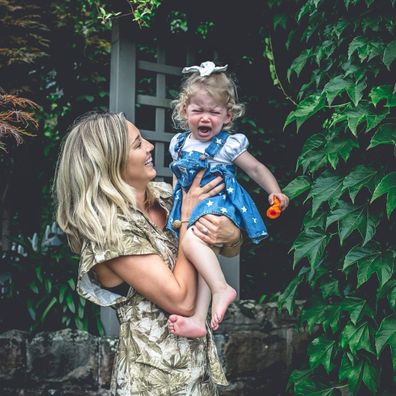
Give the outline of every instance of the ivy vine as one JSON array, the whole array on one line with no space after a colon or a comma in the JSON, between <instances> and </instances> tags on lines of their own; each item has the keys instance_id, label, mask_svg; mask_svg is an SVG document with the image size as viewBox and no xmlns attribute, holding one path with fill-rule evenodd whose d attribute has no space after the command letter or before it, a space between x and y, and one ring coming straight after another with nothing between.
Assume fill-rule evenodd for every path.
<instances>
[{"instance_id":1,"label":"ivy vine","mask_svg":"<svg viewBox=\"0 0 396 396\"><path fill-rule=\"evenodd\" d=\"M291 247L296 274L279 298L279 306L293 311L295 297L304 289L306 302L300 321L313 337L307 351L308 359L306 368L292 372L289 385L296 395L331 396L346 392L353 395L374 394L394 394L395 386L393 379L396 371L396 315L395 238L396 178L395 161L396 127L395 123L396 89L394 78L396 51L395 1L353 0L339 0L331 3L319 0L298 1L297 22L290 29L287 45L294 43L301 51L288 68L287 75L291 89L295 86L298 103L285 119L284 129L294 125L306 138L296 164L299 175L284 189L292 200L303 200L304 220L299 234ZM279 21L286 20L277 16L273 26L283 28Z\"/></svg>"}]
</instances>

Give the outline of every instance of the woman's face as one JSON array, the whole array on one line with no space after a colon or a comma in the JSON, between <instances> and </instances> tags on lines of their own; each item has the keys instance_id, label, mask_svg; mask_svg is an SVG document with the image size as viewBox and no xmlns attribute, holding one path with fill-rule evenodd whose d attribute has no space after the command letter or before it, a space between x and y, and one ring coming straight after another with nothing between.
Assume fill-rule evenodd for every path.
<instances>
[{"instance_id":1,"label":"woman's face","mask_svg":"<svg viewBox=\"0 0 396 396\"><path fill-rule=\"evenodd\" d=\"M136 188L139 187L146 187L147 183L156 177L156 171L154 167L151 152L154 147L151 143L142 137L139 130L131 123L127 121L129 144L129 149L125 179L128 184Z\"/></svg>"}]
</instances>

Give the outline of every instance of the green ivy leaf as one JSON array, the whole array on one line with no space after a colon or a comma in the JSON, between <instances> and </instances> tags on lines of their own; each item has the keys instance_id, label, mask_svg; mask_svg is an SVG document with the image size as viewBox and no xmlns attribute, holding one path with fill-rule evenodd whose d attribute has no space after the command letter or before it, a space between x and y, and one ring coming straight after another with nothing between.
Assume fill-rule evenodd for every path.
<instances>
[{"instance_id":1,"label":"green ivy leaf","mask_svg":"<svg viewBox=\"0 0 396 396\"><path fill-rule=\"evenodd\" d=\"M278 306L281 310L281 308L285 308L288 312L291 316L292 315L294 306L294 301L296 292L299 285L302 281L302 278L297 276L292 280L286 288L281 294L278 299Z\"/></svg>"},{"instance_id":2,"label":"green ivy leaf","mask_svg":"<svg viewBox=\"0 0 396 396\"><path fill-rule=\"evenodd\" d=\"M323 92L325 93L329 105L331 105L334 99L341 93L352 87L354 85L352 81L344 79L342 76L337 76L333 78L324 86Z\"/></svg>"},{"instance_id":3,"label":"green ivy leaf","mask_svg":"<svg viewBox=\"0 0 396 396\"><path fill-rule=\"evenodd\" d=\"M341 335L341 342L340 340L341 347L346 348L344 347L349 346L350 351L355 354L359 350L365 350L374 354L375 352L371 342L370 335L369 327L367 321L357 326L351 323L346 325Z\"/></svg>"},{"instance_id":4,"label":"green ivy leaf","mask_svg":"<svg viewBox=\"0 0 396 396\"><path fill-rule=\"evenodd\" d=\"M357 136L357 129L360 124L364 121L366 120L367 112L367 111L359 106L346 112L347 121L348 127L354 136Z\"/></svg>"},{"instance_id":5,"label":"green ivy leaf","mask_svg":"<svg viewBox=\"0 0 396 396\"><path fill-rule=\"evenodd\" d=\"M367 149L370 149L379 145L388 144L395 146L396 146L396 130L395 126L392 124L384 124L379 127L377 131L372 138L370 142L370 144ZM395 148L395 156L396 154L396 147Z\"/></svg>"},{"instance_id":6,"label":"green ivy leaf","mask_svg":"<svg viewBox=\"0 0 396 396\"><path fill-rule=\"evenodd\" d=\"M287 78L290 83L291 76L294 71L298 78L300 74L309 58L311 57L312 51L310 48L303 50L302 52L292 63L287 72Z\"/></svg>"},{"instance_id":7,"label":"green ivy leaf","mask_svg":"<svg viewBox=\"0 0 396 396\"><path fill-rule=\"evenodd\" d=\"M331 358L335 347L335 342L324 337L325 336L321 336L314 339L310 345L308 349L309 353L309 361L311 367L316 367L322 365L328 374L331 372L334 367L331 362Z\"/></svg>"},{"instance_id":8,"label":"green ivy leaf","mask_svg":"<svg viewBox=\"0 0 396 396\"><path fill-rule=\"evenodd\" d=\"M377 172L374 168L364 165L357 165L344 179L343 184L342 191L348 190L351 201L354 202L357 195L362 188L366 187L370 192L374 191L377 180Z\"/></svg>"},{"instance_id":9,"label":"green ivy leaf","mask_svg":"<svg viewBox=\"0 0 396 396\"><path fill-rule=\"evenodd\" d=\"M328 310L327 308L326 313L327 314L323 321L323 327L326 331L330 325L330 327L333 333L333 334L337 332L339 328L339 323L341 312L341 306L337 304L338 305L332 305L328 306Z\"/></svg>"},{"instance_id":10,"label":"green ivy leaf","mask_svg":"<svg viewBox=\"0 0 396 396\"><path fill-rule=\"evenodd\" d=\"M338 162L340 156L344 161L347 161L353 148L359 148L358 142L354 139L347 137L337 137L328 141L325 147L325 151L328 161L333 168L336 169Z\"/></svg>"},{"instance_id":11,"label":"green ivy leaf","mask_svg":"<svg viewBox=\"0 0 396 396\"><path fill-rule=\"evenodd\" d=\"M349 45L348 50L348 59L350 59L354 52L358 50L359 49L368 47L367 46L367 42L368 40L364 37L362 37L358 36L353 39Z\"/></svg>"},{"instance_id":12,"label":"green ivy leaf","mask_svg":"<svg viewBox=\"0 0 396 396\"><path fill-rule=\"evenodd\" d=\"M290 388L290 384L297 384L309 378L312 373L313 373L314 369L310 368L309 369L301 370L293 370L289 377L288 384L288 388Z\"/></svg>"},{"instance_id":13,"label":"green ivy leaf","mask_svg":"<svg viewBox=\"0 0 396 396\"><path fill-rule=\"evenodd\" d=\"M310 334L313 332L315 325L321 324L326 317L326 313L328 306L324 303L320 301L314 301L313 305L304 308L301 314L301 323L307 323L307 329Z\"/></svg>"},{"instance_id":14,"label":"green ivy leaf","mask_svg":"<svg viewBox=\"0 0 396 396\"><path fill-rule=\"evenodd\" d=\"M326 229L332 224L338 220L338 233L341 246L344 241L352 232L358 228L363 219L364 213L363 214L364 209L361 207L354 207L350 204L343 202L342 206L338 206L336 209L331 211L327 219L326 224Z\"/></svg>"},{"instance_id":15,"label":"green ivy leaf","mask_svg":"<svg viewBox=\"0 0 396 396\"><path fill-rule=\"evenodd\" d=\"M312 228L320 228L324 230L327 214L327 212L323 211L316 212L315 215L312 215L312 211L311 210L307 212L306 213L303 220L303 225L305 229Z\"/></svg>"},{"instance_id":16,"label":"green ivy leaf","mask_svg":"<svg viewBox=\"0 0 396 396\"><path fill-rule=\"evenodd\" d=\"M297 238L293 244L291 250L294 250L294 259L293 268L304 257L308 258L312 268L316 266L322 258L325 248L330 240L330 236L321 229L314 228L304 230Z\"/></svg>"},{"instance_id":17,"label":"green ivy leaf","mask_svg":"<svg viewBox=\"0 0 396 396\"><path fill-rule=\"evenodd\" d=\"M325 299L331 296L340 296L339 287L339 281L337 280L333 280L329 282L321 285L320 288L323 298L325 298Z\"/></svg>"},{"instance_id":18,"label":"green ivy leaf","mask_svg":"<svg viewBox=\"0 0 396 396\"><path fill-rule=\"evenodd\" d=\"M390 280L384 284L378 291L377 296L377 300L378 302L381 298L386 297L389 303L390 307L394 310L396 310L396 280Z\"/></svg>"},{"instance_id":19,"label":"green ivy leaf","mask_svg":"<svg viewBox=\"0 0 396 396\"><path fill-rule=\"evenodd\" d=\"M315 180L313 184L310 192L307 199L312 198L312 210L313 216L320 206L325 202L329 203L330 208L334 207L336 203L340 197L342 193L342 188L343 180L341 177L333 175L328 172L324 172Z\"/></svg>"},{"instance_id":20,"label":"green ivy leaf","mask_svg":"<svg viewBox=\"0 0 396 396\"><path fill-rule=\"evenodd\" d=\"M391 65L395 59L396 57L396 40L394 40L386 45L383 56L383 62L388 69L389 71Z\"/></svg>"},{"instance_id":21,"label":"green ivy leaf","mask_svg":"<svg viewBox=\"0 0 396 396\"><path fill-rule=\"evenodd\" d=\"M284 125L284 129L291 123L296 120L297 132L302 124L311 117L319 111L325 107L325 101L323 95L316 95L314 94L309 96L298 104L295 110L290 113L287 118Z\"/></svg>"},{"instance_id":22,"label":"green ivy leaf","mask_svg":"<svg viewBox=\"0 0 396 396\"><path fill-rule=\"evenodd\" d=\"M356 107L358 105L363 96L363 92L367 85L365 81L362 81L356 84L353 84L347 88L346 89L348 95Z\"/></svg>"},{"instance_id":23,"label":"green ivy leaf","mask_svg":"<svg viewBox=\"0 0 396 396\"><path fill-rule=\"evenodd\" d=\"M363 259L358 262L358 272L357 276L358 280L357 285L359 287L368 281L375 272L378 279L381 287L392 277L394 268L394 262L392 254L389 252L387 252L382 254L373 256L367 259Z\"/></svg>"},{"instance_id":24,"label":"green ivy leaf","mask_svg":"<svg viewBox=\"0 0 396 396\"><path fill-rule=\"evenodd\" d=\"M347 270L351 266L358 263L360 260L373 258L381 254L378 244L372 243L369 245L364 247L360 246L354 246L346 255L344 260L343 271Z\"/></svg>"},{"instance_id":25,"label":"green ivy leaf","mask_svg":"<svg viewBox=\"0 0 396 396\"><path fill-rule=\"evenodd\" d=\"M300 382L295 386L294 392L295 391L294 395L299 396L335 396L335 392L337 391L337 387L332 387L334 386L324 384L308 379Z\"/></svg>"},{"instance_id":26,"label":"green ivy leaf","mask_svg":"<svg viewBox=\"0 0 396 396\"><path fill-rule=\"evenodd\" d=\"M379 378L380 377L378 368L371 362L370 362L365 361L362 375L362 379L364 383L367 387L372 393L373 394L378 394Z\"/></svg>"},{"instance_id":27,"label":"green ivy leaf","mask_svg":"<svg viewBox=\"0 0 396 396\"><path fill-rule=\"evenodd\" d=\"M283 191L291 200L294 199L305 192L305 191L309 190L311 185L311 181L308 177L304 176L298 176L287 185L283 190Z\"/></svg>"},{"instance_id":28,"label":"green ivy leaf","mask_svg":"<svg viewBox=\"0 0 396 396\"><path fill-rule=\"evenodd\" d=\"M381 85L383 86L379 86L372 88L369 95L374 106L378 106L376 105L383 100L385 100L385 102L384 106L387 107L395 107L396 105L396 94L391 86L392 85Z\"/></svg>"},{"instance_id":29,"label":"green ivy leaf","mask_svg":"<svg viewBox=\"0 0 396 396\"><path fill-rule=\"evenodd\" d=\"M325 145L326 139L323 134L314 134L308 138L304 144L301 154L297 161L297 169L301 166L304 174L309 169L310 173L315 171L322 166L326 165L326 154L322 147Z\"/></svg>"},{"instance_id":30,"label":"green ivy leaf","mask_svg":"<svg viewBox=\"0 0 396 396\"><path fill-rule=\"evenodd\" d=\"M372 202L384 194L387 194L387 202L386 206L388 219L391 215L396 206L396 172L392 172L385 176L384 176L375 189L372 197L370 202Z\"/></svg>"},{"instance_id":31,"label":"green ivy leaf","mask_svg":"<svg viewBox=\"0 0 396 396\"><path fill-rule=\"evenodd\" d=\"M396 315L394 314L383 319L380 325L378 330L375 335L375 344L377 353L377 357L379 358L384 348L388 345L391 349L393 366L394 371L396 371Z\"/></svg>"},{"instance_id":32,"label":"green ivy leaf","mask_svg":"<svg viewBox=\"0 0 396 396\"><path fill-rule=\"evenodd\" d=\"M366 132L368 132L374 128L386 118L389 113L389 109L384 109L386 110L378 114L367 112L366 116L366 120L367 124Z\"/></svg>"},{"instance_id":33,"label":"green ivy leaf","mask_svg":"<svg viewBox=\"0 0 396 396\"><path fill-rule=\"evenodd\" d=\"M349 313L351 322L355 325L361 316L362 316L366 309L366 304L367 304L365 300L355 297L346 297L340 304L341 309L348 312Z\"/></svg>"}]
</instances>

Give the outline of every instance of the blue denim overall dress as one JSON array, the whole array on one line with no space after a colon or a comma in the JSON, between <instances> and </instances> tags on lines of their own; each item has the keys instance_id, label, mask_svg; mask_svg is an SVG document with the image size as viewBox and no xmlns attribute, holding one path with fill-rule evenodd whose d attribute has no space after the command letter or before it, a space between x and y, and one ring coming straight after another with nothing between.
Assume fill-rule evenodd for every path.
<instances>
[{"instance_id":1,"label":"blue denim overall dress","mask_svg":"<svg viewBox=\"0 0 396 396\"><path fill-rule=\"evenodd\" d=\"M174 202L168 218L166 227L177 237L179 231L173 227L174 220L181 220L182 190L188 191L198 171L205 169L204 175L201 181L201 187L220 175L223 179L226 188L218 195L205 199L197 204L190 216L188 227L192 226L200 217L207 214L224 215L231 219L238 228L245 231L253 243L258 243L268 236L267 230L254 202L246 190L236 181L235 168L234 164L209 163L208 158L212 159L221 149L230 135L227 131L222 131L212 138L204 154L197 151L186 152L182 150L189 132L179 134L175 149L178 158L169 165L177 180L173 194Z\"/></svg>"}]
</instances>

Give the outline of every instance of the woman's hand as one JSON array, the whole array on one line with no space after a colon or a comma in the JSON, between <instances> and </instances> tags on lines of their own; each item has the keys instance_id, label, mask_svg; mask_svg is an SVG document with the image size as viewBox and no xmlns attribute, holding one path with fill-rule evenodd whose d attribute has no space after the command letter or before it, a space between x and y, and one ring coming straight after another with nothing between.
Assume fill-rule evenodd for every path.
<instances>
[{"instance_id":1,"label":"woman's hand","mask_svg":"<svg viewBox=\"0 0 396 396\"><path fill-rule=\"evenodd\" d=\"M234 224L228 217L209 214L200 217L194 225L193 230L194 234L196 235L205 242L210 245L233 245L239 241L241 236L240 230Z\"/></svg>"},{"instance_id":2,"label":"woman's hand","mask_svg":"<svg viewBox=\"0 0 396 396\"><path fill-rule=\"evenodd\" d=\"M277 197L280 202L280 206L282 211L283 211L288 207L289 203L289 199L285 194L278 192L280 193L273 193L269 194L268 199L268 200L271 206L274 202L274 197Z\"/></svg>"},{"instance_id":3,"label":"woman's hand","mask_svg":"<svg viewBox=\"0 0 396 396\"><path fill-rule=\"evenodd\" d=\"M199 202L209 197L215 196L221 192L225 187L224 183L222 183L222 178L219 176L202 187L200 185L204 172L204 170L198 172L188 192L183 191L182 212L181 214L182 220L187 220L189 219L193 209Z\"/></svg>"}]
</instances>

